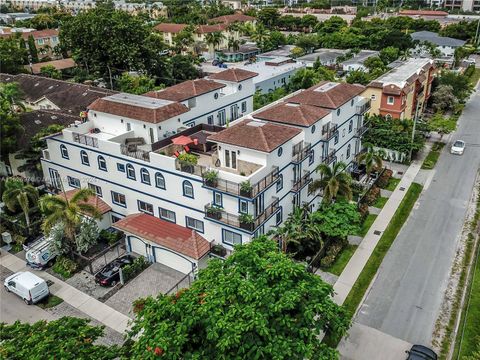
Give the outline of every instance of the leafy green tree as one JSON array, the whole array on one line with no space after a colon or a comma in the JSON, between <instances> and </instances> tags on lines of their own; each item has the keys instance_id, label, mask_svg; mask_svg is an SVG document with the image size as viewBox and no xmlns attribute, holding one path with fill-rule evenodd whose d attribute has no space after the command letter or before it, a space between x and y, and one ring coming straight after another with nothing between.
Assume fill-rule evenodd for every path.
<instances>
[{"instance_id":1,"label":"leafy green tree","mask_svg":"<svg viewBox=\"0 0 480 360\"><path fill-rule=\"evenodd\" d=\"M199 71L194 65L194 58L190 55L175 55L170 58L171 71L171 75L170 82L165 82L166 85L170 85L187 80L199 78Z\"/></svg>"},{"instance_id":2,"label":"leafy green tree","mask_svg":"<svg viewBox=\"0 0 480 360\"><path fill-rule=\"evenodd\" d=\"M457 98L458 100L463 101L468 97L472 89L472 87L470 83L470 79L462 74L457 73L452 71L443 71L437 79L438 81L438 85L450 85L453 89L453 93Z\"/></svg>"},{"instance_id":3,"label":"leafy green tree","mask_svg":"<svg viewBox=\"0 0 480 360\"><path fill-rule=\"evenodd\" d=\"M312 69L306 68L302 68L297 71L290 79L288 87L291 92L296 91L300 89L306 89L316 84L320 81L318 74Z\"/></svg>"},{"instance_id":4,"label":"leafy green tree","mask_svg":"<svg viewBox=\"0 0 480 360\"><path fill-rule=\"evenodd\" d=\"M428 128L430 131L434 131L440 134L442 139L445 134L448 134L456 130L456 122L455 120L451 118L445 117L440 113L436 113L428 122Z\"/></svg>"},{"instance_id":5,"label":"leafy green tree","mask_svg":"<svg viewBox=\"0 0 480 360\"><path fill-rule=\"evenodd\" d=\"M260 10L257 14L257 19L264 25L269 28L273 28L278 25L277 24L278 20L280 17L280 15L277 9L272 7L265 7Z\"/></svg>"},{"instance_id":6,"label":"leafy green tree","mask_svg":"<svg viewBox=\"0 0 480 360\"><path fill-rule=\"evenodd\" d=\"M76 233L84 215L97 219L101 218L101 215L96 207L87 203L88 199L95 195L91 189L81 188L73 195L70 200L63 196L57 196L45 195L40 200L40 208L44 214L44 220L42 226L43 231L48 234L53 227L60 222L64 224L65 235L69 243L65 244L64 248L71 249L75 247L76 243Z\"/></svg>"},{"instance_id":7,"label":"leafy green tree","mask_svg":"<svg viewBox=\"0 0 480 360\"><path fill-rule=\"evenodd\" d=\"M320 81L335 81L335 72L322 65L318 66L315 65L315 63L313 67Z\"/></svg>"},{"instance_id":8,"label":"leafy green tree","mask_svg":"<svg viewBox=\"0 0 480 360\"><path fill-rule=\"evenodd\" d=\"M47 77L55 79L62 79L62 75L61 71L56 69L53 65L49 65L41 67L40 72L41 75Z\"/></svg>"},{"instance_id":9,"label":"leafy green tree","mask_svg":"<svg viewBox=\"0 0 480 360\"><path fill-rule=\"evenodd\" d=\"M477 336L475 339L477 340L476 345L476 347L470 355L461 357L461 360L480 360L480 336Z\"/></svg>"},{"instance_id":10,"label":"leafy green tree","mask_svg":"<svg viewBox=\"0 0 480 360\"><path fill-rule=\"evenodd\" d=\"M8 156L11 153L15 152L18 148L18 144L17 140L23 129L20 124L18 112L25 109L25 108L21 100L22 96L20 89L16 83L2 83L0 86L0 129L1 139L0 143L1 147L0 152L0 158L7 163L9 163Z\"/></svg>"},{"instance_id":11,"label":"leafy green tree","mask_svg":"<svg viewBox=\"0 0 480 360\"><path fill-rule=\"evenodd\" d=\"M175 49L178 53L185 51L194 44L194 28L191 24L183 29L177 34L173 37L173 42Z\"/></svg>"},{"instance_id":12,"label":"leafy green tree","mask_svg":"<svg viewBox=\"0 0 480 360\"><path fill-rule=\"evenodd\" d=\"M383 166L382 154L374 150L373 145L364 142L365 151L358 154L357 159L358 163L365 165L367 176L367 178L370 178L372 172L380 170Z\"/></svg>"},{"instance_id":13,"label":"leafy green tree","mask_svg":"<svg viewBox=\"0 0 480 360\"><path fill-rule=\"evenodd\" d=\"M88 324L90 320L70 317L63 317L57 320L49 321L42 320L32 324L17 321L13 324L0 323L0 341L1 345L0 350L3 358L14 360L38 358L59 358L67 360L78 360L94 359L105 360L118 358L119 354L119 350L117 346L105 346L96 344L96 340L102 336L104 331L104 327L92 326Z\"/></svg>"},{"instance_id":14,"label":"leafy green tree","mask_svg":"<svg viewBox=\"0 0 480 360\"><path fill-rule=\"evenodd\" d=\"M6 112L14 113L19 111L17 110L23 111L26 109L23 103L23 99L24 95L21 90L18 83L4 83L0 84L0 101L1 101L0 105L2 110Z\"/></svg>"},{"instance_id":15,"label":"leafy green tree","mask_svg":"<svg viewBox=\"0 0 480 360\"><path fill-rule=\"evenodd\" d=\"M271 31L269 35L269 44L270 42L272 48L275 49L279 48L279 47L287 44L287 40L285 35L279 31Z\"/></svg>"},{"instance_id":16,"label":"leafy green tree","mask_svg":"<svg viewBox=\"0 0 480 360\"><path fill-rule=\"evenodd\" d=\"M295 46L299 47L303 49L305 53L310 53L312 52L319 46L318 41L318 37L315 35L299 35L297 39Z\"/></svg>"},{"instance_id":17,"label":"leafy green tree","mask_svg":"<svg viewBox=\"0 0 480 360\"><path fill-rule=\"evenodd\" d=\"M271 92L265 93L267 94L262 94L258 91L255 93L253 98L254 110L256 110L275 101L276 101L283 97L287 95L287 91L284 87L280 87Z\"/></svg>"},{"instance_id":18,"label":"leafy green tree","mask_svg":"<svg viewBox=\"0 0 480 360\"><path fill-rule=\"evenodd\" d=\"M79 226L78 233L75 238L76 242L76 250L82 253L85 252L98 242L99 235L100 231L96 221L90 218L83 218Z\"/></svg>"},{"instance_id":19,"label":"leafy green tree","mask_svg":"<svg viewBox=\"0 0 480 360\"><path fill-rule=\"evenodd\" d=\"M27 62L28 52L26 48L25 43L20 33L4 38L0 38L0 57L1 71L5 73L16 74L23 71L23 67Z\"/></svg>"},{"instance_id":20,"label":"leafy green tree","mask_svg":"<svg viewBox=\"0 0 480 360\"><path fill-rule=\"evenodd\" d=\"M254 29L253 33L251 35L252 40L256 42L257 46L261 48L262 50L266 49L266 43L269 39L269 32L266 27L261 24L257 24Z\"/></svg>"},{"instance_id":21,"label":"leafy green tree","mask_svg":"<svg viewBox=\"0 0 480 360\"><path fill-rule=\"evenodd\" d=\"M126 71L118 80L117 86L120 91L139 95L144 94L150 91L155 89L155 80L145 75L131 75Z\"/></svg>"},{"instance_id":22,"label":"leafy green tree","mask_svg":"<svg viewBox=\"0 0 480 360\"><path fill-rule=\"evenodd\" d=\"M347 83L353 84L357 84L366 85L371 82L369 74L364 71L360 70L353 70L348 73L348 74L346 78Z\"/></svg>"},{"instance_id":23,"label":"leafy green tree","mask_svg":"<svg viewBox=\"0 0 480 360\"><path fill-rule=\"evenodd\" d=\"M35 41L32 35L31 34L28 38L27 42L28 44L28 50L30 57L30 59L32 63L36 63L39 62L38 52L35 43Z\"/></svg>"},{"instance_id":24,"label":"leafy green tree","mask_svg":"<svg viewBox=\"0 0 480 360\"><path fill-rule=\"evenodd\" d=\"M446 26L440 30L440 35L443 36L450 37L463 40L470 40L474 39L476 32L476 28L478 23L475 21L459 21L461 22L451 24Z\"/></svg>"},{"instance_id":25,"label":"leafy green tree","mask_svg":"<svg viewBox=\"0 0 480 360\"><path fill-rule=\"evenodd\" d=\"M8 178L5 183L5 189L2 196L2 200L10 211L14 212L21 209L24 214L26 223L27 229L30 229L30 211L31 207L35 206L38 200L39 196L37 189L32 186L33 185L25 184L21 179L15 178Z\"/></svg>"},{"instance_id":26,"label":"leafy green tree","mask_svg":"<svg viewBox=\"0 0 480 360\"><path fill-rule=\"evenodd\" d=\"M455 96L453 91L453 87L449 85L439 85L432 94L432 108L436 111L440 111L452 110L458 102L457 98Z\"/></svg>"},{"instance_id":27,"label":"leafy green tree","mask_svg":"<svg viewBox=\"0 0 480 360\"><path fill-rule=\"evenodd\" d=\"M321 189L324 204L325 203L329 203L336 199L338 195L350 201L352 197L352 191L350 186L351 182L351 177L349 173L345 171L346 167L346 164L342 162L337 162L331 167L325 164L321 164L317 166L316 171L321 175L320 179L317 179L312 182L309 187L309 192L313 193Z\"/></svg>"},{"instance_id":28,"label":"leafy green tree","mask_svg":"<svg viewBox=\"0 0 480 360\"><path fill-rule=\"evenodd\" d=\"M360 214L357 209L357 204L344 201L336 201L338 202L327 204L323 203L319 210L313 213L312 214L314 220L318 225L323 237L334 239L347 239L348 235L357 234L360 228L361 219Z\"/></svg>"},{"instance_id":29,"label":"leafy green tree","mask_svg":"<svg viewBox=\"0 0 480 360\"><path fill-rule=\"evenodd\" d=\"M193 359L234 358L245 359L254 358L277 359L334 359L338 357L337 351L320 342L321 331L331 331L341 336L347 332L349 321L343 308L332 300L333 290L331 285L325 283L317 276L306 271L304 265L296 263L279 251L276 242L261 237L245 245L237 245L232 255L224 261L211 260L206 269L200 271L199 277L190 288L180 291L175 295L161 295L138 300L133 304L136 315L129 337L135 338L129 354L131 358L153 358L160 355L165 359L189 358Z\"/></svg>"},{"instance_id":30,"label":"leafy green tree","mask_svg":"<svg viewBox=\"0 0 480 360\"><path fill-rule=\"evenodd\" d=\"M340 17L338 16L333 16L331 17L325 21L320 23L318 27L318 31L319 35L328 34L339 32L342 28L346 28L348 26L347 22Z\"/></svg>"},{"instance_id":31,"label":"leafy green tree","mask_svg":"<svg viewBox=\"0 0 480 360\"><path fill-rule=\"evenodd\" d=\"M373 72L378 69L382 72L384 72L386 69L385 65L381 58L377 56L372 56L374 57L369 57L369 58L365 60L364 65L369 71L369 72Z\"/></svg>"}]
</instances>

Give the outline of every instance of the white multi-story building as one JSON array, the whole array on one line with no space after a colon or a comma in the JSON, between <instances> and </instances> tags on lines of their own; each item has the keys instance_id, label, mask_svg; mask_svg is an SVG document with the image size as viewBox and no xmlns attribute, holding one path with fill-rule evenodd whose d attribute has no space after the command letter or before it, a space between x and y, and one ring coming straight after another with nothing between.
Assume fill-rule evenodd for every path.
<instances>
[{"instance_id":1,"label":"white multi-story building","mask_svg":"<svg viewBox=\"0 0 480 360\"><path fill-rule=\"evenodd\" d=\"M62 134L50 137L42 161L45 178L53 187L67 189L90 186L111 208L111 221L126 232L128 249L187 273L201 264L205 251L205 241L222 245L231 250L235 244L244 243L282 223L295 206L307 203L314 209L319 203L319 194L308 194L308 183L318 175L314 169L321 163L332 164L336 161L344 161L352 167L355 156L360 150L364 114L370 102L360 96L364 86L324 82L308 90L300 91L281 101L252 113L253 73L238 69L231 69L204 80L183 83L170 88L143 96L117 94L97 100L89 108L88 119L63 130ZM139 217L138 212L152 215ZM175 223L177 228L166 224ZM184 155L193 155L193 160Z\"/></svg>"}]
</instances>

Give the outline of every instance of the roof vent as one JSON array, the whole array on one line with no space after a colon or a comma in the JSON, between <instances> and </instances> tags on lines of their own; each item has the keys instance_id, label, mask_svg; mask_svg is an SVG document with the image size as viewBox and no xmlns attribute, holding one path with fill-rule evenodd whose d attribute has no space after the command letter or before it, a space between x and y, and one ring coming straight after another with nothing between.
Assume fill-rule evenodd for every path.
<instances>
[{"instance_id":1,"label":"roof vent","mask_svg":"<svg viewBox=\"0 0 480 360\"><path fill-rule=\"evenodd\" d=\"M56 120L57 118L57 116L56 115L52 115L51 118L52 120Z\"/></svg>"},{"instance_id":2,"label":"roof vent","mask_svg":"<svg viewBox=\"0 0 480 360\"><path fill-rule=\"evenodd\" d=\"M262 127L266 124L263 122L256 121L252 121L246 124L246 125L254 127Z\"/></svg>"},{"instance_id":3,"label":"roof vent","mask_svg":"<svg viewBox=\"0 0 480 360\"><path fill-rule=\"evenodd\" d=\"M301 105L297 103L287 103L284 105L291 107L298 107Z\"/></svg>"},{"instance_id":4,"label":"roof vent","mask_svg":"<svg viewBox=\"0 0 480 360\"><path fill-rule=\"evenodd\" d=\"M48 87L49 90L53 88L55 86L52 85Z\"/></svg>"},{"instance_id":5,"label":"roof vent","mask_svg":"<svg viewBox=\"0 0 480 360\"><path fill-rule=\"evenodd\" d=\"M89 93L87 91L83 93L82 96L85 96Z\"/></svg>"},{"instance_id":6,"label":"roof vent","mask_svg":"<svg viewBox=\"0 0 480 360\"><path fill-rule=\"evenodd\" d=\"M37 118L34 122L36 123L34 124L40 125L43 123L39 120Z\"/></svg>"}]
</instances>

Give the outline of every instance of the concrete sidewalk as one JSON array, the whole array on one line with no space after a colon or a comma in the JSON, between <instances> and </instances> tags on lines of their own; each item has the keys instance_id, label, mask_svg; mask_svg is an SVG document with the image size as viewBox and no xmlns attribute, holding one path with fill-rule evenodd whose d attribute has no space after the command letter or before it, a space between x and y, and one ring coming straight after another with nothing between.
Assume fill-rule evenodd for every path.
<instances>
[{"instance_id":1,"label":"concrete sidewalk","mask_svg":"<svg viewBox=\"0 0 480 360\"><path fill-rule=\"evenodd\" d=\"M386 228L390 222L393 216L404 197L409 187L414 180L421 167L426 151L419 157L421 158L412 162L412 163L401 179L401 180L372 225L335 284L334 287L335 294L334 299L336 303L342 305L367 262Z\"/></svg>"},{"instance_id":2,"label":"concrete sidewalk","mask_svg":"<svg viewBox=\"0 0 480 360\"><path fill-rule=\"evenodd\" d=\"M49 288L51 293L61 298L67 303L81 311L87 315L116 331L123 335L128 328L128 324L131 318L119 312L57 278L44 271L32 271L25 266L25 261L9 253L2 251L0 258L1 265L14 272L23 271L30 271L34 273L45 280L49 280L53 283Z\"/></svg>"}]
</instances>

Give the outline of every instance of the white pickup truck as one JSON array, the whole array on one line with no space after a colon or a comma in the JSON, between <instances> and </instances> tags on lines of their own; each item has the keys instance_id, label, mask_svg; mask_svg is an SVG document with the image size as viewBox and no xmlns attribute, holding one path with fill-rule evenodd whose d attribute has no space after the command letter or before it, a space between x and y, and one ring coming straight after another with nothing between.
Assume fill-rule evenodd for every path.
<instances>
[{"instance_id":1,"label":"white pickup truck","mask_svg":"<svg viewBox=\"0 0 480 360\"><path fill-rule=\"evenodd\" d=\"M26 259L27 265L33 269L41 270L52 265L55 258L58 255L56 251L51 238L41 237L30 244L24 245L24 249L26 253Z\"/></svg>"}]
</instances>

